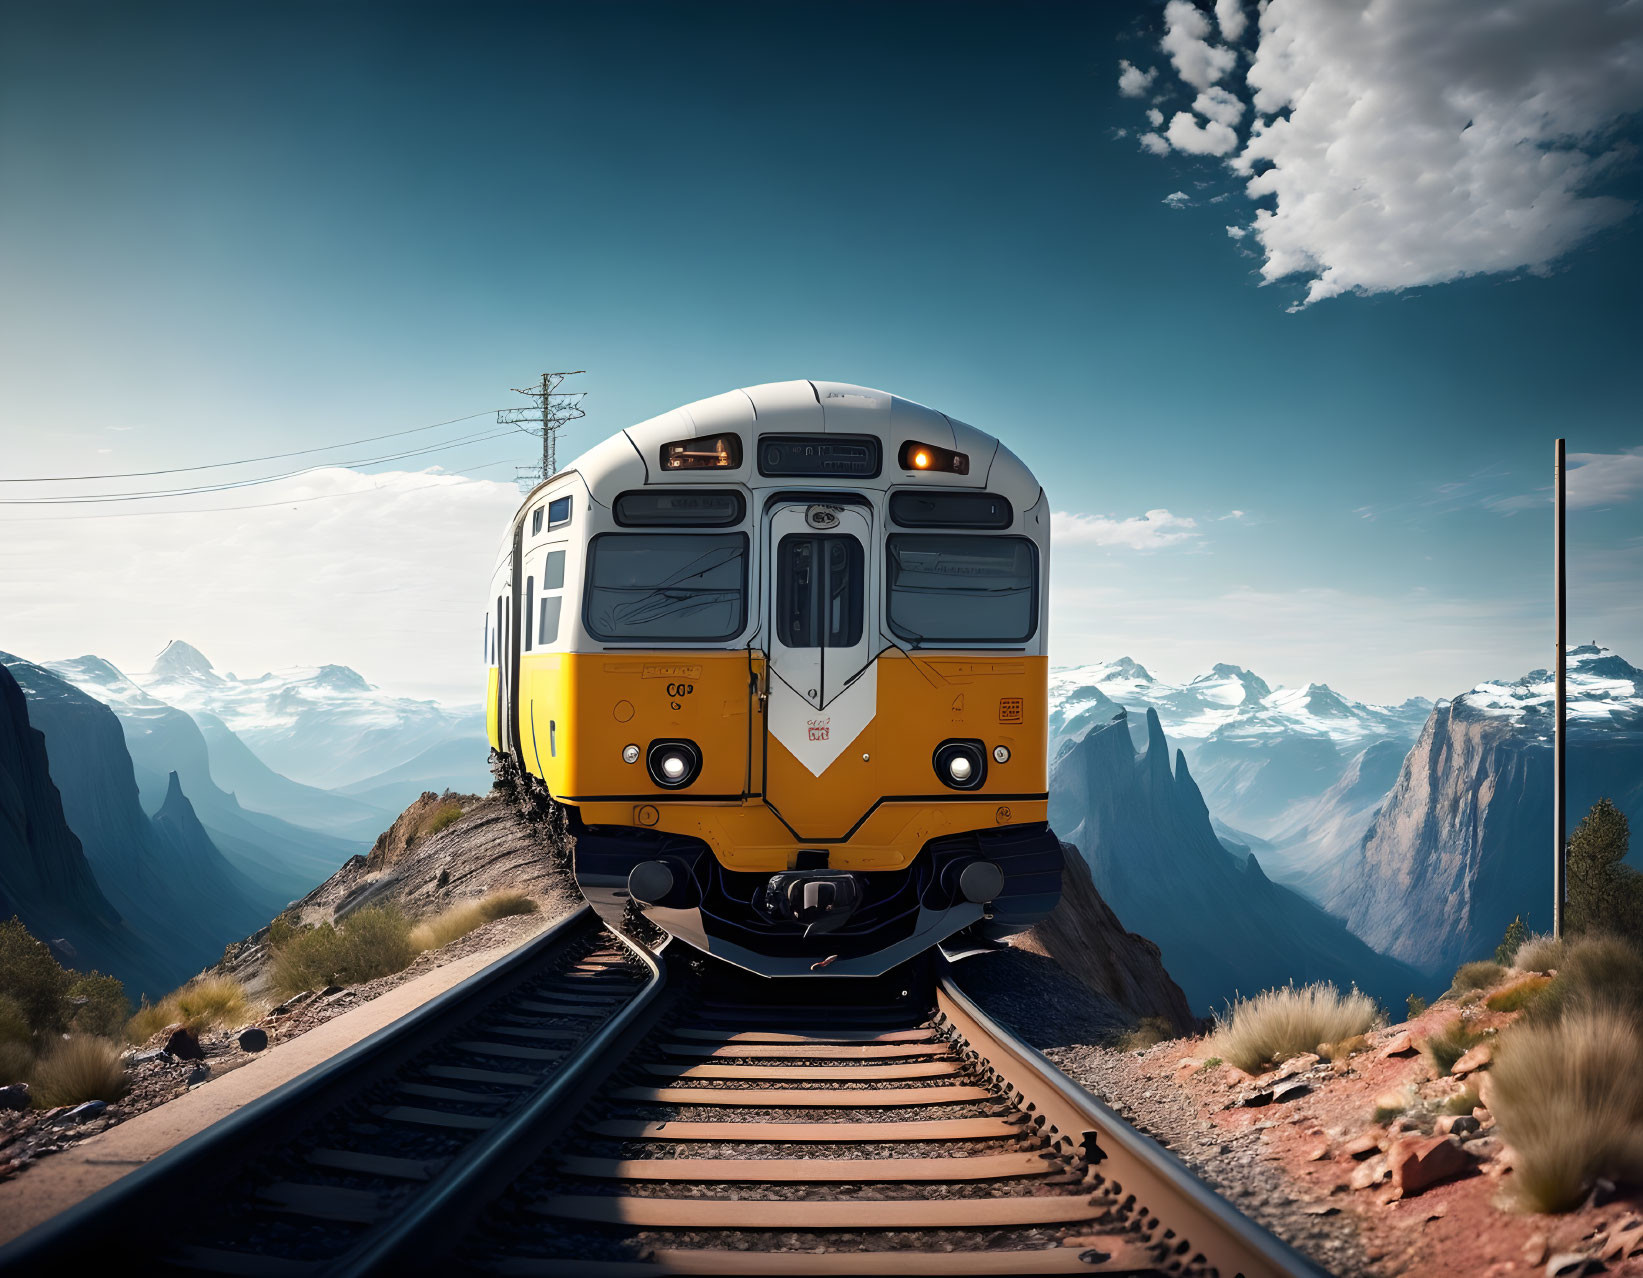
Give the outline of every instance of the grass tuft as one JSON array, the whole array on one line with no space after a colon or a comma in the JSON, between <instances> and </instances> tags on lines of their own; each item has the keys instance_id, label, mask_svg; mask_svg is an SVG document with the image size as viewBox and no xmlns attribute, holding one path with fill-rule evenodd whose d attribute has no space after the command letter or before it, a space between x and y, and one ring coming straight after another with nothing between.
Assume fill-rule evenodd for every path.
<instances>
[{"instance_id":1,"label":"grass tuft","mask_svg":"<svg viewBox=\"0 0 1643 1278\"><path fill-rule=\"evenodd\" d=\"M1355 989L1343 995L1330 983L1316 983L1300 987L1288 986L1263 992L1250 999L1239 999L1218 1022L1208 1047L1238 1068L1254 1073L1298 1054L1314 1051L1320 1043L1336 1043L1366 1032L1377 1023L1380 1011L1372 999Z\"/></svg>"},{"instance_id":2,"label":"grass tuft","mask_svg":"<svg viewBox=\"0 0 1643 1278\"><path fill-rule=\"evenodd\" d=\"M35 1062L35 1054L30 1044L26 1041L0 1039L0 1085L29 1081L33 1073Z\"/></svg>"},{"instance_id":3,"label":"grass tuft","mask_svg":"<svg viewBox=\"0 0 1643 1278\"><path fill-rule=\"evenodd\" d=\"M1152 1016L1143 1018L1137 1026L1121 1035L1117 1045L1121 1051L1143 1051L1178 1036L1171 1022L1165 1017Z\"/></svg>"},{"instance_id":4,"label":"grass tuft","mask_svg":"<svg viewBox=\"0 0 1643 1278\"><path fill-rule=\"evenodd\" d=\"M1491 1109L1514 1156L1509 1190L1519 1206L1535 1212L1564 1211L1580 1205L1596 1178L1635 1183L1643 1181L1643 1073L1636 1064L1643 1058L1643 1036L1633 1015L1614 1007L1582 1006L1553 1021L1522 1021L1503 1036L1500 1050L1492 1066Z\"/></svg>"},{"instance_id":5,"label":"grass tuft","mask_svg":"<svg viewBox=\"0 0 1643 1278\"><path fill-rule=\"evenodd\" d=\"M539 909L537 902L526 894L514 891L500 891L477 900L457 903L434 915L419 921L411 930L411 943L418 952L439 948L498 918L533 913Z\"/></svg>"},{"instance_id":6,"label":"grass tuft","mask_svg":"<svg viewBox=\"0 0 1643 1278\"><path fill-rule=\"evenodd\" d=\"M257 1010L238 981L224 976L205 976L177 989L155 1004L144 1002L125 1024L125 1036L133 1043L142 1044L167 1027L179 1023L196 1033L211 1028L230 1028L240 1026L256 1018Z\"/></svg>"},{"instance_id":7,"label":"grass tuft","mask_svg":"<svg viewBox=\"0 0 1643 1278\"><path fill-rule=\"evenodd\" d=\"M72 1035L53 1044L35 1065L31 1088L33 1104L41 1108L78 1104L91 1100L116 1101L129 1090L129 1081L123 1068L121 1047L110 1040L88 1035Z\"/></svg>"},{"instance_id":8,"label":"grass tuft","mask_svg":"<svg viewBox=\"0 0 1643 1278\"><path fill-rule=\"evenodd\" d=\"M1530 973L1489 995L1485 1001L1488 1008L1500 1012L1511 1012L1518 1011L1532 1004L1552 984L1552 978L1541 973Z\"/></svg>"},{"instance_id":9,"label":"grass tuft","mask_svg":"<svg viewBox=\"0 0 1643 1278\"><path fill-rule=\"evenodd\" d=\"M1458 1016L1447 1021L1420 1043L1420 1049L1438 1077L1448 1076L1452 1067L1465 1052L1483 1040Z\"/></svg>"},{"instance_id":10,"label":"grass tuft","mask_svg":"<svg viewBox=\"0 0 1643 1278\"><path fill-rule=\"evenodd\" d=\"M1457 970L1451 988L1458 992L1487 989L1499 983L1505 977L1505 970L1499 963L1483 960L1464 964Z\"/></svg>"},{"instance_id":11,"label":"grass tuft","mask_svg":"<svg viewBox=\"0 0 1643 1278\"><path fill-rule=\"evenodd\" d=\"M1512 965L1521 970L1535 972L1550 972L1561 967L1565 951L1565 943L1546 934L1536 934L1529 937L1519 947L1512 961Z\"/></svg>"}]
</instances>

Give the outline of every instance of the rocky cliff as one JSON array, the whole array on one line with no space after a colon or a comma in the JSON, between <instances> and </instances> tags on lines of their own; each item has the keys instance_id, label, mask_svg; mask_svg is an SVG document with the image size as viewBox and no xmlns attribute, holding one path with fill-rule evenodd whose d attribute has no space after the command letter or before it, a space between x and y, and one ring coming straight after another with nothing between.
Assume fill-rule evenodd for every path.
<instances>
[{"instance_id":1,"label":"rocky cliff","mask_svg":"<svg viewBox=\"0 0 1643 1278\"><path fill-rule=\"evenodd\" d=\"M79 838L69 827L59 787L53 781L45 734L31 725L27 698L7 667L0 663L0 918L17 915L33 934L45 940L65 966L111 972L139 990L164 980L164 960L130 929L98 883ZM72 759L64 759L64 770L72 768Z\"/></svg>"},{"instance_id":2,"label":"rocky cliff","mask_svg":"<svg viewBox=\"0 0 1643 1278\"><path fill-rule=\"evenodd\" d=\"M1293 981L1330 980L1343 988L1355 984L1390 1006L1425 984L1411 969L1376 952L1348 932L1344 924L1298 894L1269 880L1252 854L1242 864L1216 839L1205 803L1179 752L1172 768L1169 747L1156 713L1147 711L1147 749L1137 755L1124 716L1091 730L1080 740L1064 747L1051 775L1050 816L1060 836L1079 847L1091 868L1094 887L1125 924L1158 945L1166 968L1185 991L1193 1013L1205 1014L1233 997Z\"/></svg>"},{"instance_id":3,"label":"rocky cliff","mask_svg":"<svg viewBox=\"0 0 1643 1278\"><path fill-rule=\"evenodd\" d=\"M1012 942L1016 948L1046 955L1090 989L1103 996L1134 1019L1161 1018L1182 1034L1193 1028L1194 1018L1181 988L1165 969L1158 946L1143 936L1128 932L1096 889L1088 866L1075 847L1067 846L1061 900L1048 918Z\"/></svg>"}]
</instances>

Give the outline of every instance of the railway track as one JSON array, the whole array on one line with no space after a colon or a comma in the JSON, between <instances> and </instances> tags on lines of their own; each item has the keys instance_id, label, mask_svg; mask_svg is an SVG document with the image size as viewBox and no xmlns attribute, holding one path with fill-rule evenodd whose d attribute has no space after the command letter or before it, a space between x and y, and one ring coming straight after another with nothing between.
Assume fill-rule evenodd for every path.
<instances>
[{"instance_id":1,"label":"railway track","mask_svg":"<svg viewBox=\"0 0 1643 1278\"><path fill-rule=\"evenodd\" d=\"M178 1150L0 1253L0 1263L53 1271L102 1251L95 1240L120 1239L120 1254L154 1267L255 1274L429 1271L637 1278L677 1274L1046 1274L1313 1275L1321 1271L1206 1189L1184 1166L1077 1087L968 1000L947 974L926 965L876 981L781 983L747 978L699 958L662 964L636 947L572 919L534 960L516 956L510 976L466 992L385 1060L334 1063L332 1087L349 1093L298 1118L291 1097L265 1097L261 1122L245 1124L252 1108ZM175 1212L199 1219L201 1175L247 1160L214 1197L210 1230L178 1230ZM375 1142L402 1139L409 1109L409 1126L444 1153L382 1152ZM479 1064L449 1065L452 1045L492 1053ZM541 1050L542 1056L495 1055L500 1046ZM269 1132L301 1130L269 1151ZM600 1017L562 1013L564 1007L601 1007ZM537 1047L565 1025L577 1032Z\"/></svg>"}]
</instances>

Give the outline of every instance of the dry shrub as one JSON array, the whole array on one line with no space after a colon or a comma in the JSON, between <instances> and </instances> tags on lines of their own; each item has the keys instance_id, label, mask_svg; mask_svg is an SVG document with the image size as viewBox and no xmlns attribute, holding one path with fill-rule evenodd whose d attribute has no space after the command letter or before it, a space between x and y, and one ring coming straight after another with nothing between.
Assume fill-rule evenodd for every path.
<instances>
[{"instance_id":1,"label":"dry shrub","mask_svg":"<svg viewBox=\"0 0 1643 1278\"><path fill-rule=\"evenodd\" d=\"M1453 1066L1467 1050L1483 1040L1458 1016L1447 1021L1420 1043L1420 1050L1439 1077L1447 1076Z\"/></svg>"},{"instance_id":2,"label":"dry shrub","mask_svg":"<svg viewBox=\"0 0 1643 1278\"><path fill-rule=\"evenodd\" d=\"M1332 1062L1346 1059L1356 1053L1367 1051L1370 1046L1367 1036L1361 1033L1333 1043L1322 1043L1315 1049L1320 1058Z\"/></svg>"},{"instance_id":3,"label":"dry shrub","mask_svg":"<svg viewBox=\"0 0 1643 1278\"><path fill-rule=\"evenodd\" d=\"M402 970L416 957L417 950L412 944L410 922L396 905L367 906L346 917L338 928L327 922L312 928L290 929L275 948L271 983L283 997L334 984L358 984Z\"/></svg>"},{"instance_id":4,"label":"dry shrub","mask_svg":"<svg viewBox=\"0 0 1643 1278\"><path fill-rule=\"evenodd\" d=\"M1521 970L1536 972L1549 972L1561 967L1565 951L1565 943L1547 934L1535 934L1526 939L1518 949L1511 965Z\"/></svg>"},{"instance_id":5,"label":"dry shrub","mask_svg":"<svg viewBox=\"0 0 1643 1278\"><path fill-rule=\"evenodd\" d=\"M537 912L539 905L530 897L517 891L500 891L477 900L457 903L434 915L419 921L411 931L410 940L417 952L439 948L498 918Z\"/></svg>"},{"instance_id":6,"label":"dry shrub","mask_svg":"<svg viewBox=\"0 0 1643 1278\"><path fill-rule=\"evenodd\" d=\"M0 1086L20 1082L28 1082L32 1076L36 1057L28 1041L0 1040Z\"/></svg>"},{"instance_id":7,"label":"dry shrub","mask_svg":"<svg viewBox=\"0 0 1643 1278\"><path fill-rule=\"evenodd\" d=\"M1315 983L1300 987L1288 986L1263 992L1250 999L1239 999L1218 1022L1208 1047L1233 1065L1252 1073L1297 1055L1315 1050L1320 1043L1336 1043L1363 1033L1378 1023L1379 1009L1372 999L1355 989L1343 995L1330 983Z\"/></svg>"},{"instance_id":8,"label":"dry shrub","mask_svg":"<svg viewBox=\"0 0 1643 1278\"><path fill-rule=\"evenodd\" d=\"M1535 1001L1552 984L1552 978L1541 973L1530 973L1489 995L1485 1001L1488 1008L1500 1012L1512 1012L1521 1010Z\"/></svg>"},{"instance_id":9,"label":"dry shrub","mask_svg":"<svg viewBox=\"0 0 1643 1278\"><path fill-rule=\"evenodd\" d=\"M1485 960L1466 963L1457 970L1451 987L1456 991L1464 991L1489 989L1505 978L1505 969L1498 963Z\"/></svg>"},{"instance_id":10,"label":"dry shrub","mask_svg":"<svg viewBox=\"0 0 1643 1278\"><path fill-rule=\"evenodd\" d=\"M88 1035L73 1035L53 1043L36 1063L31 1088L34 1105L43 1108L77 1104L91 1100L115 1101L130 1089L123 1065L121 1047L112 1041Z\"/></svg>"},{"instance_id":11,"label":"dry shrub","mask_svg":"<svg viewBox=\"0 0 1643 1278\"><path fill-rule=\"evenodd\" d=\"M1518 1205L1530 1211L1564 1211L1579 1205L1596 1178L1643 1183L1643 1069L1643 1035L1634 1016L1619 1009L1587 1006L1571 1010L1559 1020L1521 1022L1502 1036L1501 1048L1492 1066L1491 1105L1502 1135L1515 1154L1509 1188Z\"/></svg>"},{"instance_id":12,"label":"dry shrub","mask_svg":"<svg viewBox=\"0 0 1643 1278\"><path fill-rule=\"evenodd\" d=\"M125 1035L129 1041L139 1044L146 1042L168 1026L180 1023L196 1033L215 1027L236 1027L256 1018L257 1009L247 997L243 986L231 978L223 976L206 976L180 987L155 1004L144 1002L125 1024Z\"/></svg>"},{"instance_id":13,"label":"dry shrub","mask_svg":"<svg viewBox=\"0 0 1643 1278\"><path fill-rule=\"evenodd\" d=\"M1557 975L1535 1002L1529 1016L1540 1021L1557 1020L1568 1012L1580 1009L1609 1009L1637 1016L1643 1015L1643 954L1631 942L1615 936L1587 935L1567 944Z\"/></svg>"},{"instance_id":14,"label":"dry shrub","mask_svg":"<svg viewBox=\"0 0 1643 1278\"><path fill-rule=\"evenodd\" d=\"M1142 1051L1177 1037L1174 1027L1168 1018L1154 1016L1143 1018L1137 1026L1119 1037L1118 1046L1120 1050L1131 1051Z\"/></svg>"},{"instance_id":15,"label":"dry shrub","mask_svg":"<svg viewBox=\"0 0 1643 1278\"><path fill-rule=\"evenodd\" d=\"M424 839L442 831L460 819L463 814L460 804L448 800L436 808L420 823L419 833Z\"/></svg>"}]
</instances>

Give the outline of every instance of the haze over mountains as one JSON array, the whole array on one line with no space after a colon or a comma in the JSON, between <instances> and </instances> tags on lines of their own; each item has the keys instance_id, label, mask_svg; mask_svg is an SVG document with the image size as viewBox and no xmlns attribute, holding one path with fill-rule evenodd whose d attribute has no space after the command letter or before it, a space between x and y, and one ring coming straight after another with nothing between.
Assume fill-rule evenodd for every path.
<instances>
[{"instance_id":1,"label":"haze over mountains","mask_svg":"<svg viewBox=\"0 0 1643 1278\"><path fill-rule=\"evenodd\" d=\"M1250 672L1225 664L1186 684L1168 684L1127 659L1051 673L1051 741L1066 742L1102 728L1123 707L1134 737L1140 711L1156 710L1160 727L1179 739L1224 848L1343 920L1358 939L1434 980L1446 977L1461 960L1488 955L1518 912L1534 927L1549 926L1552 685L1547 671L1479 685L1447 702L1412 699L1396 707L1366 706L1319 684L1275 690ZM1569 649L1570 826L1600 797L1609 796L1637 823L1643 823L1643 673L1606 648L1588 644ZM1190 896L1204 871L1202 850L1184 834L1158 848L1152 870ZM1109 898L1128 925L1169 946L1125 908L1122 890ZM1643 862L1643 838L1631 858Z\"/></svg>"},{"instance_id":2,"label":"haze over mountains","mask_svg":"<svg viewBox=\"0 0 1643 1278\"><path fill-rule=\"evenodd\" d=\"M198 649L173 641L148 673L133 678L95 655L37 664L0 652L15 694L0 729L13 735L0 765L0 820L11 823L0 847L0 909L17 913L72 966L98 966L126 980L130 993L162 994L218 957L224 944L253 930L369 844L422 789L488 790L490 782L480 716L382 694L346 666L292 671L245 680L218 674ZM306 774L354 784L357 796L294 779L269 762L268 756L304 759Z\"/></svg>"}]
</instances>

